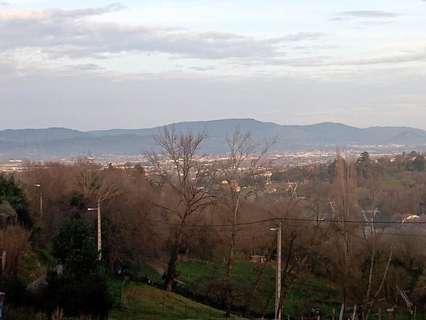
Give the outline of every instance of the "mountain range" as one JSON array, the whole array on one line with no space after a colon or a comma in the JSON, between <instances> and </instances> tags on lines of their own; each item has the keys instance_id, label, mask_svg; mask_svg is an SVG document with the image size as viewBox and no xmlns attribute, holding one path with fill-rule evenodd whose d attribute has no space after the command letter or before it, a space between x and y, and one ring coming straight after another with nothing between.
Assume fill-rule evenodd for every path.
<instances>
[{"instance_id":1,"label":"mountain range","mask_svg":"<svg viewBox=\"0 0 426 320\"><path fill-rule=\"evenodd\" d=\"M174 127L177 132L205 132L207 136L201 151L210 154L222 154L227 152L225 140L237 128L244 132L250 132L255 141L260 142L273 139L277 140L271 151L278 152L299 151L317 149L334 149L338 146L348 148L353 147L362 148L364 145L366 149L375 146L394 148L408 147L424 149L426 145L426 130L405 127L379 127L359 128L338 123L327 122L311 125L282 125L270 122L263 122L252 119L226 119L222 120L182 122L166 125ZM156 148L153 137L160 132L162 127L140 129L119 129L88 131L81 131L64 128L30 129L9 129L0 131L0 159L23 159L42 160L93 155L137 155Z\"/></svg>"}]
</instances>

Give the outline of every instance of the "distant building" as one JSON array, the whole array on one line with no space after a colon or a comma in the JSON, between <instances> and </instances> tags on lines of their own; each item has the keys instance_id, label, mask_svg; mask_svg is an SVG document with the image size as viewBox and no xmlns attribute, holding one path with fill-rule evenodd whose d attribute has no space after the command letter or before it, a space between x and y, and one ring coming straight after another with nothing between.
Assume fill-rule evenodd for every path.
<instances>
[{"instance_id":1,"label":"distant building","mask_svg":"<svg viewBox=\"0 0 426 320\"><path fill-rule=\"evenodd\" d=\"M258 263L262 264L266 263L266 257L263 255L253 255L251 256L250 257L250 261L254 263Z\"/></svg>"}]
</instances>

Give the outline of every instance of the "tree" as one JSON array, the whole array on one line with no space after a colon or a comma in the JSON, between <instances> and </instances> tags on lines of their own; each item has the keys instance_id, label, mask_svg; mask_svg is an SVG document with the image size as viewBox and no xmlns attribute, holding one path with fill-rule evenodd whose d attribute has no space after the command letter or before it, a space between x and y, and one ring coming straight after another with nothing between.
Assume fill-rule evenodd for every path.
<instances>
[{"instance_id":1,"label":"tree","mask_svg":"<svg viewBox=\"0 0 426 320\"><path fill-rule=\"evenodd\" d=\"M369 173L371 164L370 156L368 152L363 152L357 160L356 163L356 167L358 175L358 176L362 177L366 179L369 177Z\"/></svg>"},{"instance_id":2,"label":"tree","mask_svg":"<svg viewBox=\"0 0 426 320\"><path fill-rule=\"evenodd\" d=\"M13 226L7 226L4 228L0 228L0 254L4 256L5 260L4 264L4 270L1 270L2 266L0 266L0 271L0 275L8 277L12 276L16 276L18 272L20 263L23 256L30 251L29 236L29 231L20 226L15 225ZM0 262L2 262L2 258L0 256Z\"/></svg>"},{"instance_id":3,"label":"tree","mask_svg":"<svg viewBox=\"0 0 426 320\"><path fill-rule=\"evenodd\" d=\"M57 270L51 271L48 276L48 293L47 300L51 312L60 306L67 315L74 316L82 314L93 314L98 316L102 319L106 318L108 311L112 305L112 300L108 291L105 278L98 263L98 254L93 233L88 224L78 217L74 217L61 228L58 234L54 239L52 245L52 254L56 258L58 265Z\"/></svg>"},{"instance_id":4,"label":"tree","mask_svg":"<svg viewBox=\"0 0 426 320\"><path fill-rule=\"evenodd\" d=\"M165 127L162 131L155 139L161 150L160 154L153 152L148 155L151 162L155 169L160 181L163 191L167 192L167 198L163 197L163 201L155 205L164 210L170 221L173 225L173 229L170 241L170 250L167 269L165 275L165 286L166 290L171 291L174 282L177 275L176 267L179 253L187 239L186 228L189 219L203 212L206 208L212 204L213 198L207 191L204 185L206 174L203 167L200 162L196 160L196 156L205 137L204 134L195 134L190 133L182 134L177 134L174 128ZM176 201L173 205L169 205L174 196Z\"/></svg>"},{"instance_id":5,"label":"tree","mask_svg":"<svg viewBox=\"0 0 426 320\"><path fill-rule=\"evenodd\" d=\"M425 169L426 163L424 155L420 154L418 154L415 158L412 163L412 169L415 171L424 171Z\"/></svg>"},{"instance_id":6,"label":"tree","mask_svg":"<svg viewBox=\"0 0 426 320\"><path fill-rule=\"evenodd\" d=\"M0 175L0 203L3 201L7 201L12 207L16 212L18 217L18 221L22 224L29 227L32 223L28 213L27 201L25 195L23 191L18 184L13 176Z\"/></svg>"},{"instance_id":7,"label":"tree","mask_svg":"<svg viewBox=\"0 0 426 320\"><path fill-rule=\"evenodd\" d=\"M242 202L251 195L255 194L256 188L254 179L259 168L259 164L263 157L267 152L272 142L266 144L263 150L259 154L249 132L242 132L238 127L226 141L229 150L226 161L219 161L216 165L214 173L214 178L219 188L216 189L217 197L221 199L220 205L224 207L226 212L226 221L231 224L231 229L230 236L225 257L225 295L226 317L230 316L232 306L233 294L231 279L231 275L235 257L235 253L237 242L237 225L240 220L240 213Z\"/></svg>"},{"instance_id":8,"label":"tree","mask_svg":"<svg viewBox=\"0 0 426 320\"><path fill-rule=\"evenodd\" d=\"M342 302L340 317L342 319L344 313L348 303L350 294L353 293L352 280L357 278L359 270L356 266L356 262L354 248L354 237L357 232L357 226L347 221L360 218L357 194L357 184L355 166L350 160L345 159L339 154L337 154L336 165L336 174L332 185L332 190L333 204L332 208L333 218L337 221L334 226L335 228L337 240L333 246L337 249L333 258L337 270L336 274L337 276L336 280L341 288Z\"/></svg>"},{"instance_id":9,"label":"tree","mask_svg":"<svg viewBox=\"0 0 426 320\"><path fill-rule=\"evenodd\" d=\"M62 265L64 269L64 273L72 277L79 278L91 273L96 273L98 264L97 259L97 255L96 242L93 236L93 232L87 223L77 216L63 225L58 234L52 241L52 254L57 259L58 263Z\"/></svg>"}]
</instances>

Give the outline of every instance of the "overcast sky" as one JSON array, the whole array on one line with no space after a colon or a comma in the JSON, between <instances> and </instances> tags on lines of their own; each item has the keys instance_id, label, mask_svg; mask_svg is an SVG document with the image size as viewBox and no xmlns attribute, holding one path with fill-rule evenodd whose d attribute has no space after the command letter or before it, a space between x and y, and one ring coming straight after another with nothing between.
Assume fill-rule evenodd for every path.
<instances>
[{"instance_id":1,"label":"overcast sky","mask_svg":"<svg viewBox=\"0 0 426 320\"><path fill-rule=\"evenodd\" d=\"M125 0L120 2L67 0L0 0L0 128L33 128L59 126L86 130L106 128L139 128L186 120L205 120L223 118L253 118L285 124L307 124L328 121L340 122L361 127L380 125L412 126L426 129L426 0L204 0Z\"/></svg>"}]
</instances>

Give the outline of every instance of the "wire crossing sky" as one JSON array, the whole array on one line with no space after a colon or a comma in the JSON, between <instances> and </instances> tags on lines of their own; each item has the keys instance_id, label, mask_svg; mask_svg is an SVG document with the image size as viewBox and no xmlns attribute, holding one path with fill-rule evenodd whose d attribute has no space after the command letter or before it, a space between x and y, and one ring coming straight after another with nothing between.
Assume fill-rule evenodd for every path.
<instances>
[{"instance_id":1,"label":"wire crossing sky","mask_svg":"<svg viewBox=\"0 0 426 320\"><path fill-rule=\"evenodd\" d=\"M362 127L381 125L411 126L426 129L426 94L424 88L426 77L426 1L419 0L297 1L212 0L136 1L109 2L97 0L90 1L0 0L0 129L57 126L85 129L150 127L176 121L227 118L253 118L285 124L307 124L325 121L334 121Z\"/></svg>"}]
</instances>

